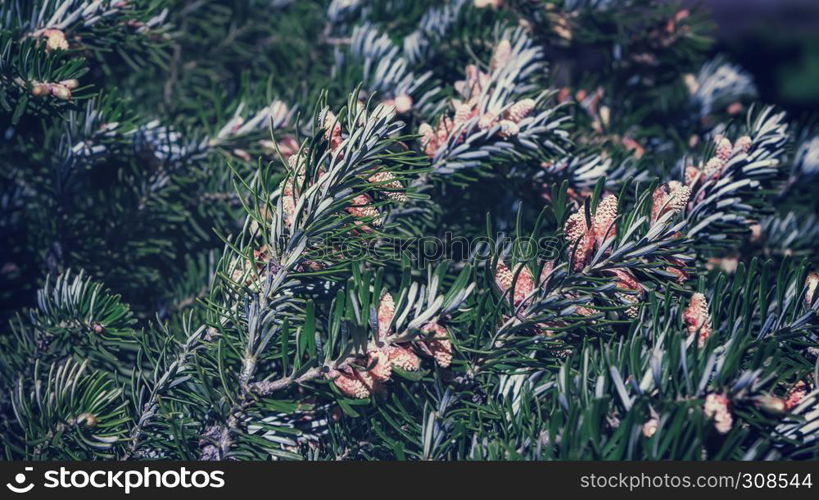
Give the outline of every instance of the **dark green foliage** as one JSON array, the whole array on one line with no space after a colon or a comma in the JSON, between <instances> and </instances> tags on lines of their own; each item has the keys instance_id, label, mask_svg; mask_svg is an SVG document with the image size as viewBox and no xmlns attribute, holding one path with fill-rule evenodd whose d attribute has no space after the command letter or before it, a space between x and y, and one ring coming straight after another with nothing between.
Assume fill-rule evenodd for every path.
<instances>
[{"instance_id":1,"label":"dark green foliage","mask_svg":"<svg viewBox=\"0 0 819 500\"><path fill-rule=\"evenodd\" d=\"M709 22L702 11L655 0L507 0L497 9L479 2L226 0L10 1L0 7L0 321L0 447L8 459L609 460L819 459L818 340L816 177L819 146L810 120L797 122L757 99L753 82L740 68L710 54Z\"/></svg>"}]
</instances>

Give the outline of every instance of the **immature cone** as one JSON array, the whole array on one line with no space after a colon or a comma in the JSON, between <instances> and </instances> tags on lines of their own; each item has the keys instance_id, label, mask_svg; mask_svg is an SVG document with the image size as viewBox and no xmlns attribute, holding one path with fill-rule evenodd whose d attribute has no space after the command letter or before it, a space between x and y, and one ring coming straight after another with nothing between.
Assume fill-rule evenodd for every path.
<instances>
[{"instance_id":1,"label":"immature cone","mask_svg":"<svg viewBox=\"0 0 819 500\"><path fill-rule=\"evenodd\" d=\"M505 294L510 288L514 282L515 288L513 294L514 305L519 305L534 289L535 283L532 275L528 268L523 264L518 264L512 272L503 262L499 260L496 266L495 275L495 281L500 290ZM517 272L517 280L515 281L515 275Z\"/></svg>"},{"instance_id":2,"label":"immature cone","mask_svg":"<svg viewBox=\"0 0 819 500\"><path fill-rule=\"evenodd\" d=\"M70 100L72 96L71 90L67 87L61 84L51 84L50 89L52 95L57 98L61 100Z\"/></svg>"},{"instance_id":3,"label":"immature cone","mask_svg":"<svg viewBox=\"0 0 819 500\"><path fill-rule=\"evenodd\" d=\"M614 275L617 279L617 287L623 289L637 291L641 291L643 288L642 284L635 278L631 272L625 269L614 268L607 271L609 273Z\"/></svg>"},{"instance_id":4,"label":"immature cone","mask_svg":"<svg viewBox=\"0 0 819 500\"><path fill-rule=\"evenodd\" d=\"M488 112L482 115L478 121L478 128L481 130L487 130L493 128L497 123L497 117L494 113Z\"/></svg>"},{"instance_id":5,"label":"immature cone","mask_svg":"<svg viewBox=\"0 0 819 500\"><path fill-rule=\"evenodd\" d=\"M567 219L564 229L567 239L574 249L573 270L579 271L585 266L595 247L601 245L606 240L614 236L615 232L614 222L617 215L618 198L610 193L603 197L593 215L591 228L587 226L585 215L582 211L573 214Z\"/></svg>"},{"instance_id":6,"label":"immature cone","mask_svg":"<svg viewBox=\"0 0 819 500\"><path fill-rule=\"evenodd\" d=\"M97 419L95 415L91 413L81 413L76 419L77 424L83 424L87 427L95 427L97 424Z\"/></svg>"},{"instance_id":7,"label":"immature cone","mask_svg":"<svg viewBox=\"0 0 819 500\"><path fill-rule=\"evenodd\" d=\"M681 284L685 283L689 277L687 273L683 270L677 267L671 266L666 266L665 271L673 275L675 283Z\"/></svg>"},{"instance_id":8,"label":"immature cone","mask_svg":"<svg viewBox=\"0 0 819 500\"><path fill-rule=\"evenodd\" d=\"M395 109L397 113L403 114L408 112L412 109L413 105L413 101L410 95L402 94L395 97L394 102Z\"/></svg>"},{"instance_id":9,"label":"immature cone","mask_svg":"<svg viewBox=\"0 0 819 500\"><path fill-rule=\"evenodd\" d=\"M454 120L446 116L441 119L436 130L436 140L438 146L446 144L449 139L451 134L457 138L457 142L461 141L465 133L464 126L467 121L474 117L475 113L471 112L462 119Z\"/></svg>"},{"instance_id":10,"label":"immature cone","mask_svg":"<svg viewBox=\"0 0 819 500\"><path fill-rule=\"evenodd\" d=\"M42 34L46 39L46 47L47 51L58 50L67 50L69 47L65 35L61 30L55 29L47 29L42 32Z\"/></svg>"},{"instance_id":11,"label":"immature cone","mask_svg":"<svg viewBox=\"0 0 819 500\"><path fill-rule=\"evenodd\" d=\"M642 427L642 431L643 435L647 438L651 438L656 432L658 427L658 419L653 417L644 423Z\"/></svg>"},{"instance_id":12,"label":"immature cone","mask_svg":"<svg viewBox=\"0 0 819 500\"><path fill-rule=\"evenodd\" d=\"M43 97L49 95L51 91L51 86L46 83L42 83L36 82L32 83L31 94L35 97Z\"/></svg>"},{"instance_id":13,"label":"immature cone","mask_svg":"<svg viewBox=\"0 0 819 500\"><path fill-rule=\"evenodd\" d=\"M806 287L807 287L805 299L808 306L812 305L816 290L819 283L819 273L812 272L807 276L806 281Z\"/></svg>"},{"instance_id":14,"label":"immature cone","mask_svg":"<svg viewBox=\"0 0 819 500\"><path fill-rule=\"evenodd\" d=\"M477 110L470 102L455 105L453 118L454 122L454 129L465 124L477 115ZM440 138L444 139L446 136Z\"/></svg>"},{"instance_id":15,"label":"immature cone","mask_svg":"<svg viewBox=\"0 0 819 500\"><path fill-rule=\"evenodd\" d=\"M350 373L335 370L330 372L326 377L332 380L335 385L341 392L350 397L360 399L365 399L369 397L372 391L374 382L371 376L367 373L354 370Z\"/></svg>"},{"instance_id":16,"label":"immature cone","mask_svg":"<svg viewBox=\"0 0 819 500\"><path fill-rule=\"evenodd\" d=\"M741 153L747 153L752 145L752 140L748 135L742 136L737 139L734 147L733 154L735 155Z\"/></svg>"},{"instance_id":17,"label":"immature cone","mask_svg":"<svg viewBox=\"0 0 819 500\"><path fill-rule=\"evenodd\" d=\"M684 83L690 94L694 94L698 91L699 87L699 83L697 81L696 76L690 73L683 74L683 79Z\"/></svg>"},{"instance_id":18,"label":"immature cone","mask_svg":"<svg viewBox=\"0 0 819 500\"><path fill-rule=\"evenodd\" d=\"M377 318L379 333L382 338L389 332L390 327L395 311L395 305L392 296L387 292L383 290L379 303L377 314Z\"/></svg>"},{"instance_id":19,"label":"immature cone","mask_svg":"<svg viewBox=\"0 0 819 500\"><path fill-rule=\"evenodd\" d=\"M693 335L699 332L698 339L698 346L702 347L712 331L711 320L708 309L708 304L705 296L701 293L694 293L691 298L688 306L683 313L683 319L686 324L689 335Z\"/></svg>"},{"instance_id":20,"label":"immature cone","mask_svg":"<svg viewBox=\"0 0 819 500\"><path fill-rule=\"evenodd\" d=\"M678 181L671 181L668 183L660 186L654 191L653 196L651 219L652 224L662 216L668 213L679 213L687 206L691 193L691 189L687 186Z\"/></svg>"},{"instance_id":21,"label":"immature cone","mask_svg":"<svg viewBox=\"0 0 819 500\"><path fill-rule=\"evenodd\" d=\"M639 314L639 310L640 298L639 296L623 293L616 293L617 297L624 303L630 305L625 309L625 314L628 318L633 319L637 318Z\"/></svg>"},{"instance_id":22,"label":"immature cone","mask_svg":"<svg viewBox=\"0 0 819 500\"><path fill-rule=\"evenodd\" d=\"M288 113L288 107L287 103L281 100L276 99L268 106L269 114L274 116L286 114Z\"/></svg>"},{"instance_id":23,"label":"immature cone","mask_svg":"<svg viewBox=\"0 0 819 500\"><path fill-rule=\"evenodd\" d=\"M442 368L446 368L450 366L452 358L452 346L450 341L447 337L446 329L434 321L425 325L422 329L423 332L429 333L433 333L432 339L424 340L422 344L425 349L432 355L436 363Z\"/></svg>"},{"instance_id":24,"label":"immature cone","mask_svg":"<svg viewBox=\"0 0 819 500\"><path fill-rule=\"evenodd\" d=\"M684 180L686 185L691 186L695 185L699 181L703 178L703 172L698 168L692 165L688 165L685 170Z\"/></svg>"},{"instance_id":25,"label":"immature cone","mask_svg":"<svg viewBox=\"0 0 819 500\"><path fill-rule=\"evenodd\" d=\"M585 218L582 213L577 212L569 216L564 226L564 231L568 240L572 242L576 241L587 234L588 230Z\"/></svg>"},{"instance_id":26,"label":"immature cone","mask_svg":"<svg viewBox=\"0 0 819 500\"><path fill-rule=\"evenodd\" d=\"M503 5L503 0L473 0L473 4L475 8L485 8L490 7L496 9Z\"/></svg>"},{"instance_id":27,"label":"immature cone","mask_svg":"<svg viewBox=\"0 0 819 500\"><path fill-rule=\"evenodd\" d=\"M506 118L516 123L517 123L528 115L534 108L535 102L532 98L528 98L515 102L506 112Z\"/></svg>"},{"instance_id":28,"label":"immature cone","mask_svg":"<svg viewBox=\"0 0 819 500\"><path fill-rule=\"evenodd\" d=\"M368 351L368 357L367 362L368 366L371 366L369 373L373 379L379 382L387 382L391 377L392 371L392 367L387 350L374 347L371 347Z\"/></svg>"},{"instance_id":29,"label":"immature cone","mask_svg":"<svg viewBox=\"0 0 819 500\"><path fill-rule=\"evenodd\" d=\"M428 123L424 122L419 125L418 132L421 136L421 140L423 146L424 145L435 138L434 128Z\"/></svg>"},{"instance_id":30,"label":"immature cone","mask_svg":"<svg viewBox=\"0 0 819 500\"><path fill-rule=\"evenodd\" d=\"M689 277L688 273L684 269L686 264L683 260L673 257L665 258L670 265L665 268L665 271L675 276L675 281L680 284L685 283Z\"/></svg>"},{"instance_id":31,"label":"immature cone","mask_svg":"<svg viewBox=\"0 0 819 500\"><path fill-rule=\"evenodd\" d=\"M266 245L263 245L253 251L253 261L256 271L259 276L265 275L272 261L270 250ZM251 279L250 283L252 283Z\"/></svg>"},{"instance_id":32,"label":"immature cone","mask_svg":"<svg viewBox=\"0 0 819 500\"><path fill-rule=\"evenodd\" d=\"M518 125L514 122L510 120L502 120L498 123L501 129L499 133L501 137L507 138L515 136L519 133L519 129Z\"/></svg>"},{"instance_id":33,"label":"immature cone","mask_svg":"<svg viewBox=\"0 0 819 500\"><path fill-rule=\"evenodd\" d=\"M617 288L627 290L636 293L629 293L617 292L616 295L623 303L631 304L625 311L626 315L631 318L636 318L639 313L639 308L640 298L643 292L643 286L630 272L624 269L612 269L607 272L615 275L617 279L616 284Z\"/></svg>"},{"instance_id":34,"label":"immature cone","mask_svg":"<svg viewBox=\"0 0 819 500\"><path fill-rule=\"evenodd\" d=\"M709 179L714 177L718 178L725 164L725 161L716 156L708 161L703 168L703 174L706 179Z\"/></svg>"},{"instance_id":35,"label":"immature cone","mask_svg":"<svg viewBox=\"0 0 819 500\"><path fill-rule=\"evenodd\" d=\"M714 420L714 424L717 431L722 434L728 433L731 430L733 421L729 408L729 401L724 395L712 393L707 395L704 405L704 413L706 417Z\"/></svg>"},{"instance_id":36,"label":"immature cone","mask_svg":"<svg viewBox=\"0 0 819 500\"><path fill-rule=\"evenodd\" d=\"M291 175L282 182L282 209L285 222L288 227L292 227L295 217L296 205L298 198L297 189L301 187L305 179L305 159L304 155L297 155L293 154L287 158L288 165L291 171Z\"/></svg>"},{"instance_id":37,"label":"immature cone","mask_svg":"<svg viewBox=\"0 0 819 500\"><path fill-rule=\"evenodd\" d=\"M325 131L324 135L325 139L329 141L331 151L335 152L342 142L341 131L341 125L333 112L329 110L325 110L324 116L322 125Z\"/></svg>"},{"instance_id":38,"label":"immature cone","mask_svg":"<svg viewBox=\"0 0 819 500\"><path fill-rule=\"evenodd\" d=\"M471 99L465 104L470 108L476 108L478 103L477 99L479 95L488 85L491 79L489 74L482 72L476 65L472 64L465 67L465 80L459 81L455 83L456 90L462 95ZM503 42L501 42L493 57L493 64L496 59L499 63L506 64L505 60L508 56L508 53ZM497 67L493 65L492 70Z\"/></svg>"},{"instance_id":39,"label":"immature cone","mask_svg":"<svg viewBox=\"0 0 819 500\"><path fill-rule=\"evenodd\" d=\"M369 219L371 224L377 227L381 225L382 221L381 217L377 209L372 204L372 199L366 194L360 194L352 199L350 204L346 209L346 211L355 217L361 219ZM371 229L367 226L362 224L357 221L357 223L362 230L367 231Z\"/></svg>"},{"instance_id":40,"label":"immature cone","mask_svg":"<svg viewBox=\"0 0 819 500\"><path fill-rule=\"evenodd\" d=\"M416 371L420 369L421 360L412 350L402 345L396 344L387 348L388 350L389 361L391 362L392 366L400 368L406 371Z\"/></svg>"},{"instance_id":41,"label":"immature cone","mask_svg":"<svg viewBox=\"0 0 819 500\"><path fill-rule=\"evenodd\" d=\"M283 217L286 225L292 228L295 219L296 205L296 199L292 190L292 189L287 192L283 192L282 199L282 207Z\"/></svg>"},{"instance_id":42,"label":"immature cone","mask_svg":"<svg viewBox=\"0 0 819 500\"><path fill-rule=\"evenodd\" d=\"M59 84L64 86L69 89L72 90L78 87L80 82L76 79L68 79L60 82L59 83Z\"/></svg>"},{"instance_id":43,"label":"immature cone","mask_svg":"<svg viewBox=\"0 0 819 500\"><path fill-rule=\"evenodd\" d=\"M615 232L613 224L617 214L617 207L618 201L615 195L609 194L604 196L598 205L593 218L593 229L597 244L600 245L607 239L613 236Z\"/></svg>"},{"instance_id":44,"label":"immature cone","mask_svg":"<svg viewBox=\"0 0 819 500\"><path fill-rule=\"evenodd\" d=\"M438 148L438 142L436 134L432 126L427 123L422 123L419 127L418 132L421 137L420 140L420 144L424 152L429 158L433 158Z\"/></svg>"},{"instance_id":45,"label":"immature cone","mask_svg":"<svg viewBox=\"0 0 819 500\"><path fill-rule=\"evenodd\" d=\"M378 187L388 190L382 191L383 195L395 201L402 202L407 201L407 197L403 190L403 186L391 172L384 171L375 174L369 177L368 181L379 186Z\"/></svg>"},{"instance_id":46,"label":"immature cone","mask_svg":"<svg viewBox=\"0 0 819 500\"><path fill-rule=\"evenodd\" d=\"M591 317L598 313L594 309L587 307L581 304L575 304L574 306L575 308L574 313L580 316L585 317ZM576 293L567 293L566 296L571 299L576 299L581 298L581 295ZM591 302L585 302L585 304L589 304Z\"/></svg>"},{"instance_id":47,"label":"immature cone","mask_svg":"<svg viewBox=\"0 0 819 500\"><path fill-rule=\"evenodd\" d=\"M627 136L622 138L621 143L625 148L628 151L637 159L642 158L645 154L646 150L640 143L630 137Z\"/></svg>"},{"instance_id":48,"label":"immature cone","mask_svg":"<svg viewBox=\"0 0 819 500\"><path fill-rule=\"evenodd\" d=\"M806 382L799 380L788 392L784 404L785 410L789 411L796 407L808 393L808 387Z\"/></svg>"},{"instance_id":49,"label":"immature cone","mask_svg":"<svg viewBox=\"0 0 819 500\"><path fill-rule=\"evenodd\" d=\"M716 147L715 152L717 158L724 162L728 161L731 157L734 149L731 141L723 136L719 135L715 138Z\"/></svg>"},{"instance_id":50,"label":"immature cone","mask_svg":"<svg viewBox=\"0 0 819 500\"><path fill-rule=\"evenodd\" d=\"M541 286L546 283L549 278L549 276L552 272L554 268L554 261L545 261L542 266L539 278L540 284Z\"/></svg>"},{"instance_id":51,"label":"immature cone","mask_svg":"<svg viewBox=\"0 0 819 500\"><path fill-rule=\"evenodd\" d=\"M480 70L475 66L473 66L474 70L471 75L470 78L472 82L471 86L473 87L475 95L471 95L469 104L474 108L478 106L478 100L479 96L477 94L487 88L491 80L491 75ZM508 57L508 55L505 56L501 55L502 65L506 64ZM503 42L501 42L501 47L503 47ZM504 52L503 48L500 52Z\"/></svg>"},{"instance_id":52,"label":"immature cone","mask_svg":"<svg viewBox=\"0 0 819 500\"><path fill-rule=\"evenodd\" d=\"M584 267L586 262L593 251L595 241L593 231L587 227L585 217L583 213L578 212L571 215L567 220L564 227L564 231L567 239L574 249L573 260L573 271L580 271Z\"/></svg>"},{"instance_id":53,"label":"immature cone","mask_svg":"<svg viewBox=\"0 0 819 500\"><path fill-rule=\"evenodd\" d=\"M504 66L508 63L512 50L511 44L509 40L503 39L496 46L491 59L490 66L491 70L493 71Z\"/></svg>"},{"instance_id":54,"label":"immature cone","mask_svg":"<svg viewBox=\"0 0 819 500\"><path fill-rule=\"evenodd\" d=\"M287 135L276 141L268 141L263 144L266 148L274 150L277 149L285 159L288 159L299 151L299 144L293 136Z\"/></svg>"}]
</instances>

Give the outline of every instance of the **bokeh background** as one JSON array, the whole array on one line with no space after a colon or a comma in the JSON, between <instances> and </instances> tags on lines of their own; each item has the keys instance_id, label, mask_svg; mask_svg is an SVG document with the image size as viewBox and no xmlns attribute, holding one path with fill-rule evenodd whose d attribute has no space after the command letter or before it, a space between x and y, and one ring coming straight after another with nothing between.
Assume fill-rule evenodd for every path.
<instances>
[{"instance_id":1,"label":"bokeh background","mask_svg":"<svg viewBox=\"0 0 819 500\"><path fill-rule=\"evenodd\" d=\"M710 10L717 25L717 40L716 51L727 54L730 60L738 63L753 74L762 101L776 104L787 109L797 116L819 110L819 0L703 0L703 4Z\"/></svg>"}]
</instances>

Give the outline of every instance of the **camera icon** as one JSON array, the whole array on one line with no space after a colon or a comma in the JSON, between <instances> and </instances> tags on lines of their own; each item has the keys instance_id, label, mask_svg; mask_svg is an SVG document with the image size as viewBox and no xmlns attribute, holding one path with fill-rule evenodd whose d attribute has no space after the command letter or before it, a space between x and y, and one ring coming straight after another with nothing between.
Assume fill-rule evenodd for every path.
<instances>
[{"instance_id":1,"label":"camera icon","mask_svg":"<svg viewBox=\"0 0 819 500\"><path fill-rule=\"evenodd\" d=\"M14 478L16 485L11 483L7 483L6 485L8 489L15 493L26 493L32 490L36 486L32 483L24 484L27 479L25 473L17 473ZM25 467L25 471L29 472L33 471L33 467Z\"/></svg>"}]
</instances>

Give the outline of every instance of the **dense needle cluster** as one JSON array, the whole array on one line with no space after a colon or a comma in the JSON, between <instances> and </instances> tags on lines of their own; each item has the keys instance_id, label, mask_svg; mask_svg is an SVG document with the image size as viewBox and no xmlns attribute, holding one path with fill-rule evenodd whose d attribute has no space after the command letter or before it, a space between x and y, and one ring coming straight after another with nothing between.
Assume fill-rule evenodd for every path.
<instances>
[{"instance_id":1,"label":"dense needle cluster","mask_svg":"<svg viewBox=\"0 0 819 500\"><path fill-rule=\"evenodd\" d=\"M759 99L751 75L712 50L707 15L687 2L651 0L432 0L358 1L13 0L0 4L0 222L0 450L11 459L374 460L653 459L815 459L819 457L819 394L816 377L819 348L819 129Z\"/></svg>"}]
</instances>

